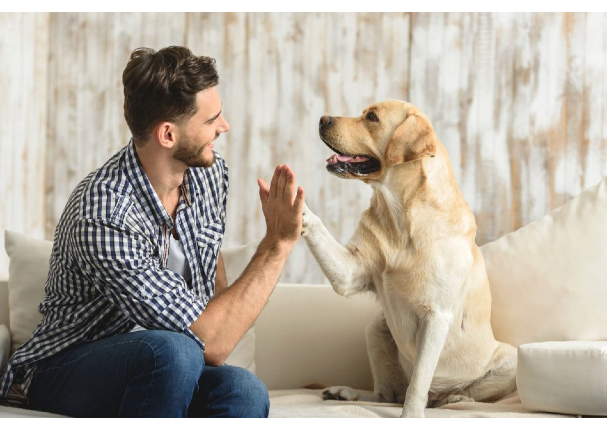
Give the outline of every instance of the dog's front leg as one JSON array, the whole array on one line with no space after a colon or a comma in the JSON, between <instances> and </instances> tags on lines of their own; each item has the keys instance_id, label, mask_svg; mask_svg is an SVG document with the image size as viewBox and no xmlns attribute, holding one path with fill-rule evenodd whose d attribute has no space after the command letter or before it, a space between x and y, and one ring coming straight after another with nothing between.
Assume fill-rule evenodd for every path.
<instances>
[{"instance_id":1,"label":"dog's front leg","mask_svg":"<svg viewBox=\"0 0 607 430\"><path fill-rule=\"evenodd\" d=\"M337 242L332 236L319 218L308 209L307 205L305 205L303 215L303 224L302 235L305 239L309 248L325 274L335 291L339 294L347 296L366 289L370 281L367 277L365 268L361 261L346 248Z\"/></svg>"},{"instance_id":2,"label":"dog's front leg","mask_svg":"<svg viewBox=\"0 0 607 430\"><path fill-rule=\"evenodd\" d=\"M420 329L417 339L417 353L413 371L407 391L403 409L401 417L424 417L424 410L428 401L428 394L441 352L445 343L450 328L453 321L453 315L449 312L441 312L431 311L422 318Z\"/></svg>"}]
</instances>

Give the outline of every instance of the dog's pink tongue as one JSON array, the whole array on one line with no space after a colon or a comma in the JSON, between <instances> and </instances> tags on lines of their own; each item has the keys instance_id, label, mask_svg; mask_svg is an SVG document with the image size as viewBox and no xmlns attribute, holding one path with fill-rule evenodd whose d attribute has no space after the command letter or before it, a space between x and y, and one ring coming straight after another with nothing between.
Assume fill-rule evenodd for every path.
<instances>
[{"instance_id":1,"label":"dog's pink tongue","mask_svg":"<svg viewBox=\"0 0 607 430\"><path fill-rule=\"evenodd\" d=\"M330 158L326 160L329 164L334 164L338 162L343 162L356 163L363 162L368 160L368 158L363 156L357 156L353 157L351 156L339 155L333 154Z\"/></svg>"}]
</instances>

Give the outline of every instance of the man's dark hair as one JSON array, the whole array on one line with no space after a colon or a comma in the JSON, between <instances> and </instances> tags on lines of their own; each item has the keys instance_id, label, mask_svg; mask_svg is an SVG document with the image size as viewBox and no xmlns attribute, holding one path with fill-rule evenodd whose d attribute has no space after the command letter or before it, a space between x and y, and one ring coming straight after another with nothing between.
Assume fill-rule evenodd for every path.
<instances>
[{"instance_id":1,"label":"man's dark hair","mask_svg":"<svg viewBox=\"0 0 607 430\"><path fill-rule=\"evenodd\" d=\"M161 122L168 121L181 125L197 112L196 94L218 84L218 77L214 58L194 55L187 47L171 46L158 51L148 48L139 48L133 51L122 75L124 90L124 114L126 121L136 143L141 144L149 138L153 128Z\"/></svg>"}]
</instances>

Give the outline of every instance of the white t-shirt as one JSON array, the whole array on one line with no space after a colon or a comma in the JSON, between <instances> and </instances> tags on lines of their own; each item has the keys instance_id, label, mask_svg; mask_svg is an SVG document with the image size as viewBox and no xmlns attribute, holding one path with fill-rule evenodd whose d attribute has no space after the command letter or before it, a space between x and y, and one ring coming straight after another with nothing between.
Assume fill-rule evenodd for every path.
<instances>
[{"instance_id":1,"label":"white t-shirt","mask_svg":"<svg viewBox=\"0 0 607 430\"><path fill-rule=\"evenodd\" d=\"M173 237L173 234L170 234L169 251L167 262L167 268L180 275L181 275L188 284L190 283L192 278L190 268L187 262L181 242ZM132 332L141 331L146 329L137 324L131 331Z\"/></svg>"}]
</instances>

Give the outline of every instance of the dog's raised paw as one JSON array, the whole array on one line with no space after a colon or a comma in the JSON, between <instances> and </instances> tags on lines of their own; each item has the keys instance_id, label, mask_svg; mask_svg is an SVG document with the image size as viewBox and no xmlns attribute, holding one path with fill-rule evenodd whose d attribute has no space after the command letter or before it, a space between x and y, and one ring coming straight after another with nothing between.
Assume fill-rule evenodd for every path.
<instances>
[{"instance_id":1,"label":"dog's raised paw","mask_svg":"<svg viewBox=\"0 0 607 430\"><path fill-rule=\"evenodd\" d=\"M341 386L336 386L326 389L323 393L323 400L330 400L351 401L358 400L359 397L357 392L349 387Z\"/></svg>"},{"instance_id":2,"label":"dog's raised paw","mask_svg":"<svg viewBox=\"0 0 607 430\"><path fill-rule=\"evenodd\" d=\"M302 227L301 236L307 236L310 232L314 225L318 223L318 217L310 211L306 204L304 202L304 209L302 215Z\"/></svg>"}]
</instances>

